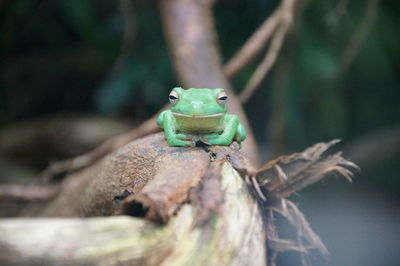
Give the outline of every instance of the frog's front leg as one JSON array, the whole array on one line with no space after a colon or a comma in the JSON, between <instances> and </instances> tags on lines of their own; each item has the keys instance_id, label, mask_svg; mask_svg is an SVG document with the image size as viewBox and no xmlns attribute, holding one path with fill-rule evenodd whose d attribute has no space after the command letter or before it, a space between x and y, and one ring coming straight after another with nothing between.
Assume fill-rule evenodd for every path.
<instances>
[{"instance_id":1,"label":"frog's front leg","mask_svg":"<svg viewBox=\"0 0 400 266\"><path fill-rule=\"evenodd\" d=\"M203 138L208 140L210 139L214 139L219 137L221 135L217 133L213 133L211 134L207 134L200 136Z\"/></svg>"},{"instance_id":2,"label":"frog's front leg","mask_svg":"<svg viewBox=\"0 0 400 266\"><path fill-rule=\"evenodd\" d=\"M175 133L175 137L182 140L190 140L191 138L189 135L181 133Z\"/></svg>"},{"instance_id":3,"label":"frog's front leg","mask_svg":"<svg viewBox=\"0 0 400 266\"><path fill-rule=\"evenodd\" d=\"M219 137L221 135L217 133L211 133L213 134L209 134L201 135L200 137L200 141L204 143L205 144L210 145L214 145L208 141L211 139L215 139Z\"/></svg>"},{"instance_id":4,"label":"frog's front leg","mask_svg":"<svg viewBox=\"0 0 400 266\"><path fill-rule=\"evenodd\" d=\"M189 146L193 146L192 142L182 140L187 138L186 134L176 133L175 124L175 119L170 111L169 110L164 112L162 122L162 126L164 129L165 138L170 146L179 146L184 147Z\"/></svg>"},{"instance_id":5,"label":"frog's front leg","mask_svg":"<svg viewBox=\"0 0 400 266\"><path fill-rule=\"evenodd\" d=\"M222 133L218 135L209 139L208 142L209 143L213 145L216 145L227 146L231 144L236 133L239 125L239 119L236 115L228 114L226 115L225 116L224 125L224 129ZM209 135L213 137L213 134Z\"/></svg>"}]
</instances>

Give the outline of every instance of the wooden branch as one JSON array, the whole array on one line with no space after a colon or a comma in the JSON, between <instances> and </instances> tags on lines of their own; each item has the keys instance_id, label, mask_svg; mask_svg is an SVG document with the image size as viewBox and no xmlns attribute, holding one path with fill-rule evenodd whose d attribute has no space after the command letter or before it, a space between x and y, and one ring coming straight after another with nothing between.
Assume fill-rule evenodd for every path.
<instances>
[{"instance_id":1,"label":"wooden branch","mask_svg":"<svg viewBox=\"0 0 400 266\"><path fill-rule=\"evenodd\" d=\"M219 146L187 148L168 146L161 132L130 143L96 164L64 180L59 194L37 214L44 216L97 216L118 214L135 216L143 219L123 218L102 218L52 220L0 220L0 264L27 264L33 261L43 264L155 265L187 265L187 260L196 265L264 265L267 258L272 266L278 252L293 251L307 253L312 249L319 249L323 255L328 253L318 236L313 232L304 217L294 204L284 198L294 192L319 180L333 172L346 176L352 175L345 167L356 167L350 162L345 160L338 154L324 156L325 151L338 141L317 144L302 152L278 158L256 171L246 157L229 147ZM288 221L294 232L294 237L282 238L279 226L274 217L279 215ZM248 179L254 180L267 201L256 201L257 195ZM159 222L157 227L149 221ZM265 243L269 251L266 257ZM27 234L29 239L21 241Z\"/></svg>"},{"instance_id":2,"label":"wooden branch","mask_svg":"<svg viewBox=\"0 0 400 266\"><path fill-rule=\"evenodd\" d=\"M295 4L297 0L283 0L281 5L279 9L279 24L271 42L271 45L266 54L263 60L260 64L256 69L254 73L239 96L242 102L246 102L253 94L257 88L265 78L270 71L272 67L275 63L282 46L284 40L292 24Z\"/></svg>"},{"instance_id":3,"label":"wooden branch","mask_svg":"<svg viewBox=\"0 0 400 266\"><path fill-rule=\"evenodd\" d=\"M111 153L121 147L136 139L155 132L160 131L156 123L157 114L144 122L138 127L129 132L118 135L110 138L94 149L89 152L73 158L53 163L44 170L41 175L41 179L42 183L47 183L53 179L57 175L63 173L69 172L71 173L83 168L91 165L95 163L106 155Z\"/></svg>"},{"instance_id":4,"label":"wooden branch","mask_svg":"<svg viewBox=\"0 0 400 266\"><path fill-rule=\"evenodd\" d=\"M131 1L127 0L119 0L119 8L124 22L123 41L122 39L121 53L127 52L130 48L131 49L134 43L136 34L136 24L133 17L134 11L133 4Z\"/></svg>"},{"instance_id":5,"label":"wooden branch","mask_svg":"<svg viewBox=\"0 0 400 266\"><path fill-rule=\"evenodd\" d=\"M343 51L342 55L340 57L340 62L334 75L335 78L339 77L348 70L352 63L356 57L360 49L368 34L371 27L375 21L377 16L377 7L380 1L381 0L369 0L366 5L366 10L362 19L362 20L356 30L352 33L347 45Z\"/></svg>"},{"instance_id":6,"label":"wooden branch","mask_svg":"<svg viewBox=\"0 0 400 266\"><path fill-rule=\"evenodd\" d=\"M27 186L12 184L0 184L0 199L8 199L28 201L43 201L48 200L59 192L60 188L59 186Z\"/></svg>"},{"instance_id":7,"label":"wooden branch","mask_svg":"<svg viewBox=\"0 0 400 266\"><path fill-rule=\"evenodd\" d=\"M224 72L227 77L231 78L252 61L261 51L267 44L279 24L281 17L281 6L279 6L263 23L252 35L239 50L224 66Z\"/></svg>"},{"instance_id":8,"label":"wooden branch","mask_svg":"<svg viewBox=\"0 0 400 266\"><path fill-rule=\"evenodd\" d=\"M81 153L87 150L92 149L107 139L118 134L128 131L132 128L132 123L128 121L90 115L64 114L63 113L54 115L28 121L22 121L5 126L0 129L0 157L13 161L18 157L18 162L32 166L42 165L51 154L63 157Z\"/></svg>"},{"instance_id":9,"label":"wooden branch","mask_svg":"<svg viewBox=\"0 0 400 266\"><path fill-rule=\"evenodd\" d=\"M212 1L206 0L160 0L160 6L164 29L165 34L180 86L188 88L192 87L207 88L224 88L227 92L229 98L228 105L229 112L237 114L245 126L248 133L248 137L242 146L242 151L250 160L256 164L259 162L256 144L246 116L239 100L236 95L232 92L231 87L223 71L220 53L217 46L217 39L212 11Z\"/></svg>"},{"instance_id":10,"label":"wooden branch","mask_svg":"<svg viewBox=\"0 0 400 266\"><path fill-rule=\"evenodd\" d=\"M154 225L143 220L124 216L120 217L81 219L77 218L63 219L50 219L46 218L34 219L25 218L19 219L5 219L0 221L0 264L5 265L32 265L32 263L39 265L154 265L153 263L160 262L165 254L169 249L172 242L166 241L171 236L169 232L161 230ZM157 250L158 256L145 256L151 250ZM146 237L144 232L153 232Z\"/></svg>"},{"instance_id":11,"label":"wooden branch","mask_svg":"<svg viewBox=\"0 0 400 266\"><path fill-rule=\"evenodd\" d=\"M187 265L188 261L193 265L265 265L266 251L264 246L265 238L262 219L255 201L250 195L247 187L242 178L232 167L228 161L220 161L217 174L213 177L219 182L224 201L218 213L211 210L206 217L202 217L204 223L197 223L200 214L204 213L202 204L183 204L174 218L165 226L157 226L145 220L122 216L120 217L80 219L8 219L0 221L0 263L6 265L12 264L27 265L33 262L38 264L65 265L86 265L90 264L103 265Z\"/></svg>"}]
</instances>

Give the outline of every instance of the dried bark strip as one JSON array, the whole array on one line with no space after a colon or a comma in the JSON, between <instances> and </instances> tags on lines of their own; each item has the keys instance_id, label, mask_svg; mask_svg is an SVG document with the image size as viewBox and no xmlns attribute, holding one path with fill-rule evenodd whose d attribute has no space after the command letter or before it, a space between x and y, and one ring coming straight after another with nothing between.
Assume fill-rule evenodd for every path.
<instances>
[{"instance_id":1,"label":"dried bark strip","mask_svg":"<svg viewBox=\"0 0 400 266\"><path fill-rule=\"evenodd\" d=\"M60 190L60 186L55 185L51 186L26 186L14 184L0 184L0 199L7 199L27 201L45 201L50 199L56 195Z\"/></svg>"},{"instance_id":2,"label":"dried bark strip","mask_svg":"<svg viewBox=\"0 0 400 266\"><path fill-rule=\"evenodd\" d=\"M272 196L279 198L287 197L293 193L320 180L331 173L335 173L345 178L350 181L353 174L348 168L355 170L359 169L355 164L343 158L340 152L329 156L322 156L330 148L340 140L333 140L327 143L318 143L302 152L303 153L296 153L286 156L282 156L266 164L259 169L256 174L259 184L265 187L269 191Z\"/></svg>"}]
</instances>

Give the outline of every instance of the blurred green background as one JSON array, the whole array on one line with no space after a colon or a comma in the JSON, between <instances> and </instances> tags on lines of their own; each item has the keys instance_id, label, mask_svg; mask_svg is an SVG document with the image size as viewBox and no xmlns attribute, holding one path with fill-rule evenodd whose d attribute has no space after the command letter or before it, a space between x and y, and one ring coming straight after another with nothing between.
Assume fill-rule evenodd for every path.
<instances>
[{"instance_id":1,"label":"blurred green background","mask_svg":"<svg viewBox=\"0 0 400 266\"><path fill-rule=\"evenodd\" d=\"M300 2L293 27L272 71L245 107L256 136L263 161L285 154L301 150L317 142L338 138L343 140L338 148L344 150L345 156L361 166L362 170L356 175L353 185L341 180L330 179L307 189L293 198L332 253L330 260L324 260L317 255L312 258L312 265L397 265L400 222L399 206L400 188L400 74L400 35L398 30L400 19L400 2L385 0L310 0ZM88 121L101 118L118 121L122 133L159 110L166 102L168 93L176 82L165 42L156 1L61 0L0 0L0 125L3 135L17 143L20 132L28 134L37 121L67 121L71 118L88 117ZM215 16L222 55L226 62L280 2L275 0L216 0ZM98 143L92 143L86 147L63 153L57 145L62 142L61 138L54 140L53 147L37 153L27 146L25 150L3 149L0 174L9 173L10 164L25 171L38 172L51 161L75 155ZM257 59L231 81L237 93L244 87L263 55ZM289 266L289 256L281 262Z\"/></svg>"}]
</instances>

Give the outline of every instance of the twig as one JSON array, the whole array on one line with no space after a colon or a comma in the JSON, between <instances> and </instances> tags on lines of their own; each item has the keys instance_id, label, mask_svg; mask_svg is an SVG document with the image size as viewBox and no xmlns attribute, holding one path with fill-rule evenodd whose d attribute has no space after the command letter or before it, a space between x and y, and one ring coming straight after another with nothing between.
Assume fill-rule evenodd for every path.
<instances>
[{"instance_id":1,"label":"twig","mask_svg":"<svg viewBox=\"0 0 400 266\"><path fill-rule=\"evenodd\" d=\"M132 48L134 42L136 30L136 25L134 20L132 19L133 15L132 15L134 10L133 5L131 0L120 0L119 3L120 7L120 11L122 14L123 19L124 23L123 42L121 47L121 51L123 52L127 50Z\"/></svg>"},{"instance_id":2,"label":"twig","mask_svg":"<svg viewBox=\"0 0 400 266\"><path fill-rule=\"evenodd\" d=\"M47 168L43 172L40 179L44 183L51 181L54 177L54 176L68 172L72 172L83 168L94 163L108 154L130 142L136 139L149 134L159 131L156 122L156 117L158 116L154 116L144 122L137 128L129 132L118 135L111 138L107 140L102 144L96 148L89 152L74 158L61 161L53 163Z\"/></svg>"},{"instance_id":3,"label":"twig","mask_svg":"<svg viewBox=\"0 0 400 266\"><path fill-rule=\"evenodd\" d=\"M343 16L347 13L349 2L351 0L339 0L339 1L332 11L330 15L339 17Z\"/></svg>"},{"instance_id":4,"label":"twig","mask_svg":"<svg viewBox=\"0 0 400 266\"><path fill-rule=\"evenodd\" d=\"M48 200L54 196L60 190L60 186L27 186L12 184L7 185L0 185L0 198L11 198L16 200L35 201L41 201Z\"/></svg>"},{"instance_id":5,"label":"twig","mask_svg":"<svg viewBox=\"0 0 400 266\"><path fill-rule=\"evenodd\" d=\"M244 67L255 58L258 53L263 49L276 29L280 21L281 9L282 8L278 7L273 14L268 17L260 27L259 27L234 56L234 57L227 62L224 66L224 70L225 74L228 78L232 78L236 74Z\"/></svg>"},{"instance_id":6,"label":"twig","mask_svg":"<svg viewBox=\"0 0 400 266\"><path fill-rule=\"evenodd\" d=\"M376 13L377 6L380 0L369 0L367 4L366 10L361 22L355 31L351 36L349 41L340 59L340 63L334 76L335 78L341 76L341 74L346 72L356 57L361 47L367 36L371 26L374 22L376 18Z\"/></svg>"},{"instance_id":7,"label":"twig","mask_svg":"<svg viewBox=\"0 0 400 266\"><path fill-rule=\"evenodd\" d=\"M270 47L267 52L263 60L257 68L247 84L241 93L240 98L242 102L246 102L252 95L256 89L265 78L276 61L278 55L282 46L284 40L292 24L293 18L293 14L296 0L284 0L279 8L279 25L272 39Z\"/></svg>"}]
</instances>

